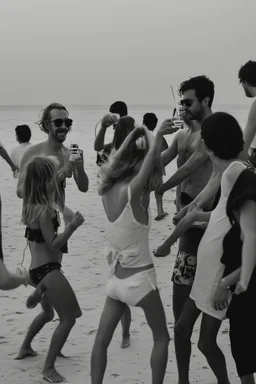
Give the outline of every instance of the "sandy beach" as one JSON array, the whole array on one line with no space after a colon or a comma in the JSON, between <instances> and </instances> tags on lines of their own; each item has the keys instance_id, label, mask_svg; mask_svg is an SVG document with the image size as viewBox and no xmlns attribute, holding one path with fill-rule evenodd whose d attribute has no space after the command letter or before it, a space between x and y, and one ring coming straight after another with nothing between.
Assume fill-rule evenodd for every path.
<instances>
[{"instance_id":1,"label":"sandy beach","mask_svg":"<svg viewBox=\"0 0 256 384\"><path fill-rule=\"evenodd\" d=\"M69 253L63 257L63 269L76 293L84 315L79 318L62 352L69 358L57 360L56 368L71 384L90 384L90 355L105 298L105 287L108 271L107 264L102 251L106 243L104 232L104 214L101 202L96 190L96 176L95 153L92 148L94 132L92 131L83 137L81 145L85 153L85 168L90 179L90 188L86 194L80 193L76 188L73 180L68 180L66 202L73 210L79 210L85 215L85 222L73 236L69 242ZM22 287L14 291L0 292L1 309L0 357L1 361L0 384L25 384L44 383L41 372L52 334L57 324L57 317L44 328L36 338L32 346L38 352L38 356L19 361L14 359L18 352L28 326L40 309L27 310L25 306L26 298L33 289ZM108 362L104 383L109 384L124 384L128 383L147 384L151 383L151 374L149 362L152 345L152 336L141 309L132 307L131 346L124 350L120 349L121 329L119 324L109 349ZM16 197L16 183L7 164L1 159L0 175L1 179L1 193L3 204L3 241L5 261L9 269L15 271L22 258L22 252L26 245L23 228L20 224L21 201ZM177 249L175 244L169 257L154 260L157 272L158 284L165 309L171 339L169 349L169 358L166 375L165 383L177 383L177 372L173 340L172 290L171 279L173 265ZM192 338L193 346L191 364L191 384L199 383L210 384L216 383L215 377L197 346L199 332L198 321ZM150 244L152 250L159 246L173 228L172 219L175 209L175 190L165 193L164 206L169 215L161 222L152 221L150 236ZM229 329L227 320L222 323L218 341L227 359L229 376L232 384L239 384L230 350L228 333ZM151 200L152 217L156 217L156 206L153 194ZM25 266L29 267L30 257L29 250L25 251ZM176 165L167 169L167 175L172 173ZM39 133L37 139L43 139ZM91 149L85 150L89 144Z\"/></svg>"}]
</instances>

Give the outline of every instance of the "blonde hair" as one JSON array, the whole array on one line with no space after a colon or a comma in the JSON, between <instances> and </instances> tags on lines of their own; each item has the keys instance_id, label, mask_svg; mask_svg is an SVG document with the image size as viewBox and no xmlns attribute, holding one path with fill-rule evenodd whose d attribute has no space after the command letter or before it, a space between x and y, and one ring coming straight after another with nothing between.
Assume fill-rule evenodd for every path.
<instances>
[{"instance_id":1,"label":"blonde hair","mask_svg":"<svg viewBox=\"0 0 256 384\"><path fill-rule=\"evenodd\" d=\"M26 225L36 219L35 212L35 206L39 207L39 214L48 211L53 218L56 212L56 206L60 209L64 209L64 203L62 198L57 180L57 173L56 162L47 157L41 156L36 156L27 166L23 189L23 197L22 222ZM53 192L53 196L50 195L49 188L51 185Z\"/></svg>"},{"instance_id":2,"label":"blonde hair","mask_svg":"<svg viewBox=\"0 0 256 384\"><path fill-rule=\"evenodd\" d=\"M117 181L128 179L133 177L136 169L137 164L143 161L148 151L148 145L146 147L141 147L140 143L137 139L141 137L145 138L145 133L143 128L139 127L133 130L126 138L121 146L117 151L113 150L112 151L107 161L101 166L101 182L98 188L98 193L103 196ZM152 172L144 189L145 193L156 189L160 187L162 183L162 172L159 158L158 162L156 158L155 166L152 168Z\"/></svg>"}]
</instances>

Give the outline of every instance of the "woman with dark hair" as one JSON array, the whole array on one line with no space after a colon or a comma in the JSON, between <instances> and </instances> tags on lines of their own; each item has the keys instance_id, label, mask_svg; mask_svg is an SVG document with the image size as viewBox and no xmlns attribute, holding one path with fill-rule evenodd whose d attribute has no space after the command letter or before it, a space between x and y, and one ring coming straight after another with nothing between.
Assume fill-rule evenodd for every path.
<instances>
[{"instance_id":1,"label":"woman with dark hair","mask_svg":"<svg viewBox=\"0 0 256 384\"><path fill-rule=\"evenodd\" d=\"M226 113L218 112L208 117L203 124L201 134L204 146L212 161L214 170L221 175L221 195L217 205L212 212L205 212L196 208L187 214L180 222L176 229L180 234L196 222L205 223L207 227L198 248L197 257L197 266L193 286L180 318L175 326L176 352L180 381L189 382L188 374L191 349L191 344L190 340L194 325L200 313L203 312L198 347L205 356L219 383L229 384L225 359L223 354L217 344L217 336L222 321L226 316L226 307L220 311L215 309L212 304L214 294L224 272L224 267L221 261L223 239L231 227L226 211L227 202L232 186L228 181L229 175L235 167L240 173L247 167L237 158L243 147L243 136L241 128L234 117ZM227 289L225 299L230 300Z\"/></svg>"}]
</instances>

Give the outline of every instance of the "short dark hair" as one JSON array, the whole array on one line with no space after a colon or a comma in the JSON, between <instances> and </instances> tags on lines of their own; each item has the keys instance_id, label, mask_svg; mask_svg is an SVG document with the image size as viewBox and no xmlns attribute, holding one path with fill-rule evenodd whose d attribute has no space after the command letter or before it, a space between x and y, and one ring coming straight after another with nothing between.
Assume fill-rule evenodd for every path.
<instances>
[{"instance_id":1,"label":"short dark hair","mask_svg":"<svg viewBox=\"0 0 256 384\"><path fill-rule=\"evenodd\" d=\"M256 61L248 60L250 61L246 62L243 66L242 65L238 73L238 77L240 82L245 82L254 87L256 86Z\"/></svg>"},{"instance_id":2,"label":"short dark hair","mask_svg":"<svg viewBox=\"0 0 256 384\"><path fill-rule=\"evenodd\" d=\"M143 124L151 131L153 131L155 128L157 124L158 120L157 116L153 113L146 113L143 117Z\"/></svg>"},{"instance_id":3,"label":"short dark hair","mask_svg":"<svg viewBox=\"0 0 256 384\"><path fill-rule=\"evenodd\" d=\"M204 75L193 77L181 83L179 90L179 94L182 95L186 91L191 90L195 90L196 96L200 102L204 99L204 98L209 97L209 108L210 106L211 108L214 97L215 90L214 89L214 84L207 76Z\"/></svg>"},{"instance_id":4,"label":"short dark hair","mask_svg":"<svg viewBox=\"0 0 256 384\"><path fill-rule=\"evenodd\" d=\"M29 126L27 125L18 125L15 129L18 140L23 143L29 142L31 138L31 130Z\"/></svg>"},{"instance_id":5,"label":"short dark hair","mask_svg":"<svg viewBox=\"0 0 256 384\"><path fill-rule=\"evenodd\" d=\"M47 124L49 121L50 116L50 112L54 109L65 110L68 114L68 109L67 111L66 107L59 103L53 102L43 109L40 121L38 123L39 126L42 131L46 133L49 133L47 126Z\"/></svg>"},{"instance_id":6,"label":"short dark hair","mask_svg":"<svg viewBox=\"0 0 256 384\"><path fill-rule=\"evenodd\" d=\"M237 120L231 115L227 113L223 112L216 112L206 118L202 126L201 133L202 138L207 148L213 152L215 156L221 159L226 160L237 158L239 154L243 149L244 143L242 130Z\"/></svg>"},{"instance_id":7,"label":"short dark hair","mask_svg":"<svg viewBox=\"0 0 256 384\"><path fill-rule=\"evenodd\" d=\"M119 114L120 116L121 117L126 116L128 113L128 109L126 103L122 101L116 101L111 106L110 105L109 112Z\"/></svg>"}]
</instances>

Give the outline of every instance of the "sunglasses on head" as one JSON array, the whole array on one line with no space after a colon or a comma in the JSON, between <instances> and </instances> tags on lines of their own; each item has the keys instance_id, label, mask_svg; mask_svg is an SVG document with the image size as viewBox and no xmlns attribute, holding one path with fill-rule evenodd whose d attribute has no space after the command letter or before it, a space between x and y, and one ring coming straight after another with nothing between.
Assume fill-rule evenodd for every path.
<instances>
[{"instance_id":1,"label":"sunglasses on head","mask_svg":"<svg viewBox=\"0 0 256 384\"><path fill-rule=\"evenodd\" d=\"M191 107L193 103L193 100L187 99L184 99L180 100L181 107L182 106Z\"/></svg>"},{"instance_id":2,"label":"sunglasses on head","mask_svg":"<svg viewBox=\"0 0 256 384\"><path fill-rule=\"evenodd\" d=\"M69 118L65 119L57 118L58 119L50 120L57 128L60 128L63 124L67 127L65 128L71 128L73 121L73 120Z\"/></svg>"}]
</instances>

